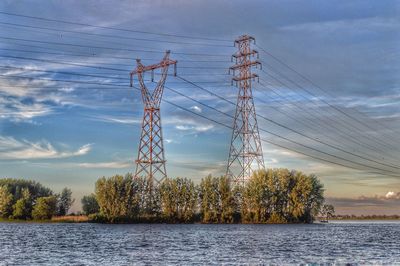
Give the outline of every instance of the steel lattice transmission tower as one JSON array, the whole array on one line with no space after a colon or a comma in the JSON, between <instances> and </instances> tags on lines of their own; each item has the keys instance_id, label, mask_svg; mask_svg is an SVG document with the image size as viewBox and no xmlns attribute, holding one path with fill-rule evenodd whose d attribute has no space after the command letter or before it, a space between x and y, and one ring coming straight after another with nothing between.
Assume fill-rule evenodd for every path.
<instances>
[{"instance_id":1,"label":"steel lattice transmission tower","mask_svg":"<svg viewBox=\"0 0 400 266\"><path fill-rule=\"evenodd\" d=\"M169 59L170 51L166 51L164 58L162 59L160 63L147 66L142 64L140 59L137 59L137 68L130 72L131 87L133 83L133 76L137 75L141 89L141 93L144 106L144 113L142 123L142 128L135 173L135 177L145 177L158 183L163 179L167 177L166 168L166 162L164 152L162 132L161 122L160 105L163 93L165 83L168 73L168 69L170 65L174 65L174 75L176 75L176 67L177 61ZM152 93L145 85L144 76L145 72L151 71L151 80L154 81L154 71L157 69L161 69L161 77Z\"/></svg>"},{"instance_id":2,"label":"steel lattice transmission tower","mask_svg":"<svg viewBox=\"0 0 400 266\"><path fill-rule=\"evenodd\" d=\"M259 53L255 50L251 49L251 43L256 41L252 36L244 35L235 40L235 47L238 47L238 52L231 57L235 60L235 64L229 69L233 71L232 83L234 81L239 89L237 99L236 110L234 118L233 131L231 142L227 171L227 175L233 183L242 184L251 177L253 170L264 168L264 163L262 149L254 103L252 93L252 82L259 76L251 71L252 67L261 67L261 63L257 60L253 60Z\"/></svg>"}]
</instances>

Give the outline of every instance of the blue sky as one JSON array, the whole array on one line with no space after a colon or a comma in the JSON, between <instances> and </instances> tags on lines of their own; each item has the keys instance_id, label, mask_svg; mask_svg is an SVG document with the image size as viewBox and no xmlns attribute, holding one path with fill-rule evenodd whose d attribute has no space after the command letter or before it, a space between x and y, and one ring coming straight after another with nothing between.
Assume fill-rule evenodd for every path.
<instances>
[{"instance_id":1,"label":"blue sky","mask_svg":"<svg viewBox=\"0 0 400 266\"><path fill-rule=\"evenodd\" d=\"M231 64L230 55L235 52L233 41L237 36L247 33L255 37L258 45L312 81L314 85L260 50L264 72L259 72L262 81L253 88L257 113L331 145L310 140L260 118L259 126L276 134L355 162L385 170L378 171L359 165L352 165L356 170L330 164L263 142L265 165L272 168L284 167L317 174L325 185L327 198L343 213L399 213L400 187L400 137L399 37L400 31L400 1L245 1L123 1L1 1L0 11L17 14L125 29L228 40L233 42L181 38L113 30L0 14L0 176L35 179L57 191L66 186L72 188L77 199L93 191L96 178L134 171L143 109L139 92L129 87L129 71L135 67L135 57L143 58L144 65L155 63L161 59L166 48L172 50L171 58L178 60L178 74L231 101L235 101L237 90L231 86L227 70ZM186 176L197 181L208 174L220 175L225 173L231 134L230 130L163 102L162 117L168 176ZM233 114L234 106L175 77L168 77L167 86L224 112ZM166 89L164 98L195 112L231 125L232 119ZM261 131L262 138L320 158L341 161L286 141ZM216 54L220 56L183 55L179 53L194 54ZM137 52L132 50L153 50L157 53ZM66 72L93 76L68 75L59 72ZM86 82L114 84L109 86L91 84ZM153 39L153 43L132 38ZM94 34L112 35L115 37L102 37ZM83 82L62 82L53 80L66 80ZM345 114L365 123L360 124ZM344 110L345 115L331 107ZM331 147L340 147L345 153ZM75 46L53 44L67 43ZM348 154L356 154L369 160Z\"/></svg>"}]
</instances>

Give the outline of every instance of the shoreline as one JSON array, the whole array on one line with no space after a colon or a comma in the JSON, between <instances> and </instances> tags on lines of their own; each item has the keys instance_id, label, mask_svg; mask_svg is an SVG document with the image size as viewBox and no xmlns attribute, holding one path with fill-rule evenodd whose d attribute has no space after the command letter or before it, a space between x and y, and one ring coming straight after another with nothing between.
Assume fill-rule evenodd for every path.
<instances>
[{"instance_id":1,"label":"shoreline","mask_svg":"<svg viewBox=\"0 0 400 266\"><path fill-rule=\"evenodd\" d=\"M227 224L237 225L241 224L246 225L246 224L259 225L293 225L316 224L329 224L329 222L351 221L356 222L381 221L385 222L390 221L399 221L400 223L400 218L383 218L367 219L363 218L355 219L348 219L330 218L328 223L321 222L321 219L317 219L312 223L201 223L197 222L189 223L179 223L157 222L145 222L147 221L139 222L132 222L114 223L98 222L90 220L88 216L85 216L70 216L54 217L49 220L27 220L9 219L5 219L1 218L0 223L23 223L30 224L28 223L37 224L65 223L81 223L104 224L133 224L131 225L138 224L214 224L218 225Z\"/></svg>"}]
</instances>

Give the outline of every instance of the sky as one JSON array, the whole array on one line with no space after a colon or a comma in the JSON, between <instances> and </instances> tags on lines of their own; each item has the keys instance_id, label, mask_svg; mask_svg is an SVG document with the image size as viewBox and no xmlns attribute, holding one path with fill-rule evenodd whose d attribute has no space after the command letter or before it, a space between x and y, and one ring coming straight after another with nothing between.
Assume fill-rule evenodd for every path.
<instances>
[{"instance_id":1,"label":"sky","mask_svg":"<svg viewBox=\"0 0 400 266\"><path fill-rule=\"evenodd\" d=\"M64 187L72 188L76 202L72 210L78 210L80 198L94 191L94 184L99 177L134 172L141 127L143 108L139 91L129 87L129 71L136 67L135 58L141 58L145 65L160 62L165 50L172 50L171 58L178 60L178 75L222 97L217 97L176 77L168 76L163 98L193 112L188 112L165 102L161 106L163 133L168 176L192 178L196 182L208 174L225 175L232 130L193 114L209 117L227 125L232 125L232 118L207 107L207 105L233 116L236 107L225 100L236 102L237 90L232 84L228 69L232 64L231 55L237 51L232 42L242 34L254 35L263 69L254 71L260 75L260 82L252 84L254 97L261 138L270 141L261 143L266 167L296 169L308 174L316 174L324 184L327 201L335 205L337 214L400 214L400 1L157 1L6 1L0 2L0 177L34 179L58 192ZM196 102L172 91L177 91L196 100ZM45 20L39 18L72 22L76 24Z\"/></svg>"}]
</instances>

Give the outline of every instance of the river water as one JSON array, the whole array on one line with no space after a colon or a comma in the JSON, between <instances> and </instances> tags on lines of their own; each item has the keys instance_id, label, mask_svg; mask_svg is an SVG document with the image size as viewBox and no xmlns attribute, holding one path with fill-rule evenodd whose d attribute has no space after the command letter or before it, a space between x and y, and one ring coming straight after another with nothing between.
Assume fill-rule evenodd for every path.
<instances>
[{"instance_id":1,"label":"river water","mask_svg":"<svg viewBox=\"0 0 400 266\"><path fill-rule=\"evenodd\" d=\"M262 264L289 265L321 263L338 264L375 264L400 265L400 222L334 222L327 224L299 225L206 225L202 224L182 225L159 224L115 225L93 224L46 224L24 223L0 223L0 265L155 265L167 265L178 264L182 265L239 264L257 265Z\"/></svg>"}]
</instances>

